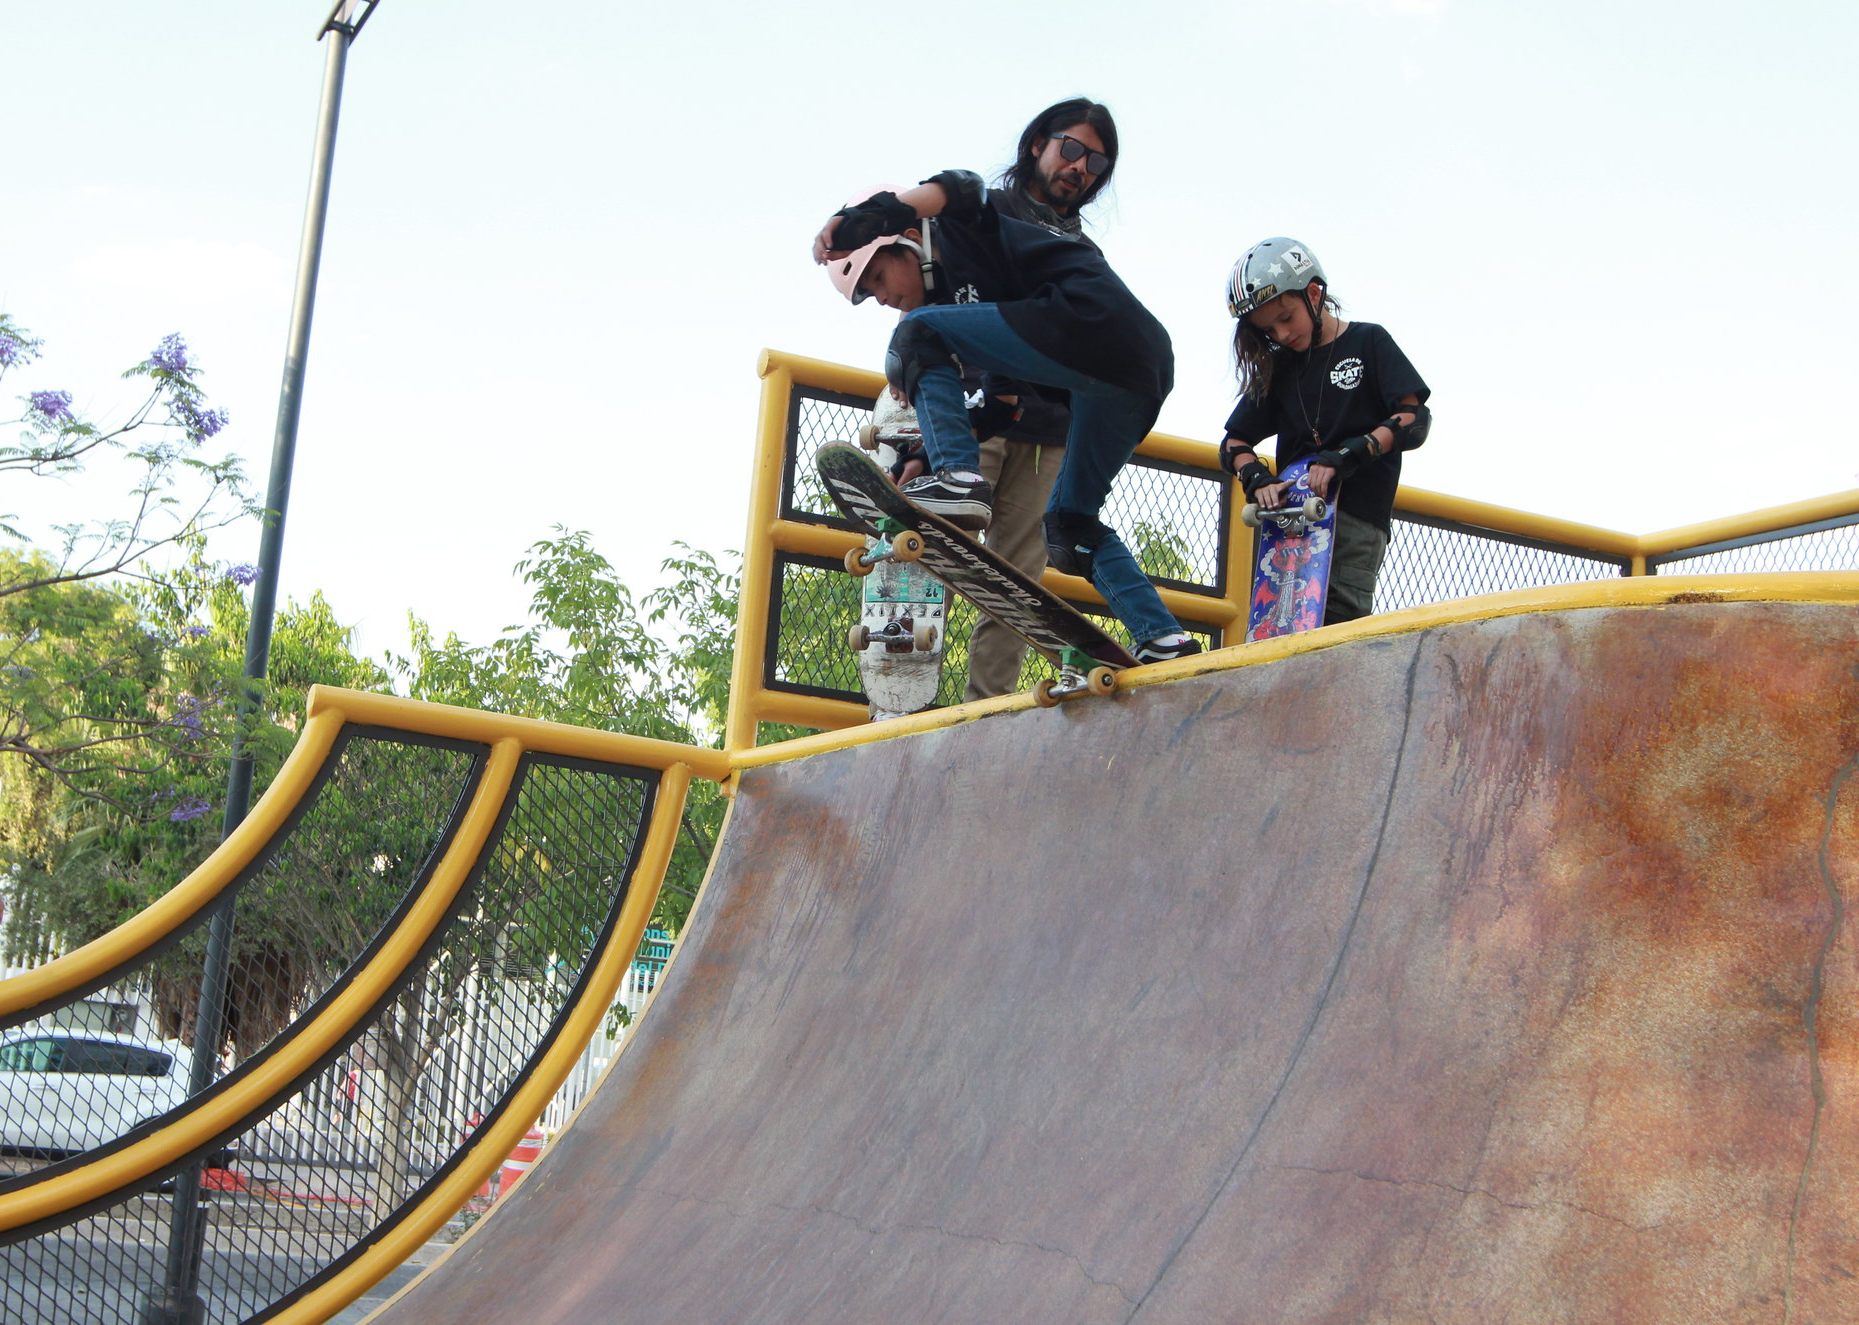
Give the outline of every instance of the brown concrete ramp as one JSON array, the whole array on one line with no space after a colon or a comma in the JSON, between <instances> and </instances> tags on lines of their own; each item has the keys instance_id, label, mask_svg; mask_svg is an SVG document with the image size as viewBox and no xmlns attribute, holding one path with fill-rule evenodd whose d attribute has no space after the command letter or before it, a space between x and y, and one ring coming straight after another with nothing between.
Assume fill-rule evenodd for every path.
<instances>
[{"instance_id":1,"label":"brown concrete ramp","mask_svg":"<svg viewBox=\"0 0 1859 1325\"><path fill-rule=\"evenodd\" d=\"M510 1202L381 1318L393 1322L1364 1322L1859 1321L1859 1100L1853 1080L1859 959L1842 899L1859 871L1859 617L1847 607L1745 603L1589 610L1440 628L814 758L748 776L706 895L670 979L610 1078Z\"/></svg>"}]
</instances>

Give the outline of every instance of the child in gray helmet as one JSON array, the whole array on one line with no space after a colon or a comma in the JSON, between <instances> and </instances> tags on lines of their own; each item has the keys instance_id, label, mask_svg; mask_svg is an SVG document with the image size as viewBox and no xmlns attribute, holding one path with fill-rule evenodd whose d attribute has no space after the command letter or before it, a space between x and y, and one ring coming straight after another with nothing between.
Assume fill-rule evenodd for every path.
<instances>
[{"instance_id":1,"label":"child in gray helmet","mask_svg":"<svg viewBox=\"0 0 1859 1325\"><path fill-rule=\"evenodd\" d=\"M1221 459L1251 499L1267 510L1282 506L1288 489L1256 455L1256 445L1275 435L1277 470L1308 456L1310 487L1338 504L1326 624L1357 619L1372 612L1376 580L1388 545L1402 453L1424 443L1430 423L1429 388L1385 329L1377 324L1342 320L1321 265L1305 244L1275 236L1251 247L1234 266L1228 285L1228 307L1237 321L1234 340L1242 397L1226 423Z\"/></svg>"}]
</instances>

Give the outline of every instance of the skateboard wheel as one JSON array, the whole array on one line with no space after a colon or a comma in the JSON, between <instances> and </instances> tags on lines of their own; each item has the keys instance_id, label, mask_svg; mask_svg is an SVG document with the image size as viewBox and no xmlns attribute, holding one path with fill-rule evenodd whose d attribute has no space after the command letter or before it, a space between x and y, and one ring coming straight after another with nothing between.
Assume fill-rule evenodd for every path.
<instances>
[{"instance_id":1,"label":"skateboard wheel","mask_svg":"<svg viewBox=\"0 0 1859 1325\"><path fill-rule=\"evenodd\" d=\"M915 649L926 652L934 648L939 633L933 623L919 618L913 623L912 638Z\"/></svg>"},{"instance_id":2,"label":"skateboard wheel","mask_svg":"<svg viewBox=\"0 0 1859 1325\"><path fill-rule=\"evenodd\" d=\"M1089 672L1087 678L1087 686L1092 695L1107 696L1115 691L1118 683L1115 669L1101 664Z\"/></svg>"},{"instance_id":3,"label":"skateboard wheel","mask_svg":"<svg viewBox=\"0 0 1859 1325\"><path fill-rule=\"evenodd\" d=\"M1243 506L1241 513L1241 523L1249 527L1254 528L1260 528L1260 516L1259 507L1254 503L1248 503Z\"/></svg>"},{"instance_id":4,"label":"skateboard wheel","mask_svg":"<svg viewBox=\"0 0 1859 1325\"><path fill-rule=\"evenodd\" d=\"M843 563L847 572L856 577L862 578L869 575L874 568L873 564L864 560L865 552L863 548L853 547L846 552Z\"/></svg>"},{"instance_id":5,"label":"skateboard wheel","mask_svg":"<svg viewBox=\"0 0 1859 1325\"><path fill-rule=\"evenodd\" d=\"M863 652L868 646L870 642L870 631L868 626L862 622L849 628L847 639L851 650L855 652Z\"/></svg>"},{"instance_id":6,"label":"skateboard wheel","mask_svg":"<svg viewBox=\"0 0 1859 1325\"><path fill-rule=\"evenodd\" d=\"M1049 677L1040 679L1033 689L1033 696L1036 704L1043 708L1054 708L1062 702L1063 696L1054 694L1055 683L1054 679Z\"/></svg>"},{"instance_id":7,"label":"skateboard wheel","mask_svg":"<svg viewBox=\"0 0 1859 1325\"><path fill-rule=\"evenodd\" d=\"M1312 496L1304 501L1301 508L1302 513L1305 519L1314 522L1322 520L1327 512L1326 504L1323 498Z\"/></svg>"},{"instance_id":8,"label":"skateboard wheel","mask_svg":"<svg viewBox=\"0 0 1859 1325\"><path fill-rule=\"evenodd\" d=\"M920 534L913 530L906 530L896 535L893 540L893 555L898 562L914 562L920 558L924 550L924 542Z\"/></svg>"},{"instance_id":9,"label":"skateboard wheel","mask_svg":"<svg viewBox=\"0 0 1859 1325\"><path fill-rule=\"evenodd\" d=\"M858 445L863 449L869 451L875 451L878 445L877 428L875 424L869 423L863 425L858 429L857 438Z\"/></svg>"}]
</instances>

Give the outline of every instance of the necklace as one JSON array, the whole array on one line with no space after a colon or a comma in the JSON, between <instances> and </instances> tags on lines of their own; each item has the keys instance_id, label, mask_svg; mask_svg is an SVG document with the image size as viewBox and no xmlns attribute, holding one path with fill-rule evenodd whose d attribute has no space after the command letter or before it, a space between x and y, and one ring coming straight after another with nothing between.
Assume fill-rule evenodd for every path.
<instances>
[{"instance_id":1,"label":"necklace","mask_svg":"<svg viewBox=\"0 0 1859 1325\"><path fill-rule=\"evenodd\" d=\"M1313 410L1306 407L1301 387L1302 380L1314 358L1314 345L1294 386L1294 394L1300 407L1300 412L1315 449L1322 450L1324 444L1319 429L1324 386L1330 375L1335 363L1338 345L1346 325L1339 320L1335 334L1329 343L1331 352L1319 381Z\"/></svg>"}]
</instances>

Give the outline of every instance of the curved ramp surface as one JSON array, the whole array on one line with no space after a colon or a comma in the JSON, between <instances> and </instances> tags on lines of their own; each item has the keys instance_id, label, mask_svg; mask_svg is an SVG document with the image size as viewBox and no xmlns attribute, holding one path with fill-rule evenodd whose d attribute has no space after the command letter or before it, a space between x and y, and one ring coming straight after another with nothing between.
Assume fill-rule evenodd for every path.
<instances>
[{"instance_id":1,"label":"curved ramp surface","mask_svg":"<svg viewBox=\"0 0 1859 1325\"><path fill-rule=\"evenodd\" d=\"M1859 622L1849 607L1744 603L1591 610L1445 626L810 758L748 775L702 903L664 989L604 1085L510 1201L383 1314L384 1321L658 1322L1849 1321L1859 1318L1859 1105L1854 1083L1858 966L1847 908L1859 831Z\"/></svg>"}]
</instances>

